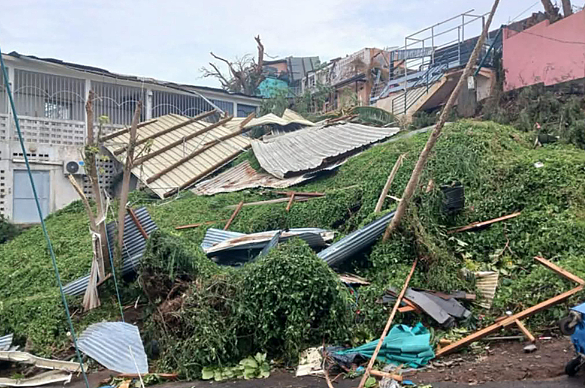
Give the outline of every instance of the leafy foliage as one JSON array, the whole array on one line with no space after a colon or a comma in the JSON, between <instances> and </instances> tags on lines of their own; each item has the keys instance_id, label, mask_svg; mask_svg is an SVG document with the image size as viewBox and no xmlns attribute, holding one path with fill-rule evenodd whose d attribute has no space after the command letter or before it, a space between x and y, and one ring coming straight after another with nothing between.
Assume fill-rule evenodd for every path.
<instances>
[{"instance_id":1,"label":"leafy foliage","mask_svg":"<svg viewBox=\"0 0 585 388\"><path fill-rule=\"evenodd\" d=\"M0 213L0 245L12 239L18 235L21 231L19 227L13 224L2 215Z\"/></svg>"},{"instance_id":2,"label":"leafy foliage","mask_svg":"<svg viewBox=\"0 0 585 388\"><path fill-rule=\"evenodd\" d=\"M247 357L239 362L235 367L204 367L202 371L202 379L219 381L236 378L240 379L267 378L270 374L270 366L266 359L266 354L258 353L253 357Z\"/></svg>"}]
</instances>

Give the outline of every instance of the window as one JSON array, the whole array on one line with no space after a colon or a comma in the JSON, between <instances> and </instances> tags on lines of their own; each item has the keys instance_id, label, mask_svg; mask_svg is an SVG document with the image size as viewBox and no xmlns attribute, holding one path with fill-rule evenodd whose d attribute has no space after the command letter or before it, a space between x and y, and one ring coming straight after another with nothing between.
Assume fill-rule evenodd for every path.
<instances>
[{"instance_id":1,"label":"window","mask_svg":"<svg viewBox=\"0 0 585 388\"><path fill-rule=\"evenodd\" d=\"M242 104L237 104L237 117L246 117L251 113L256 111L257 107L255 106L248 105Z\"/></svg>"},{"instance_id":2,"label":"window","mask_svg":"<svg viewBox=\"0 0 585 388\"><path fill-rule=\"evenodd\" d=\"M71 118L70 112L70 108L67 104L45 101L44 113L44 117L54 119L70 120Z\"/></svg>"}]
</instances>

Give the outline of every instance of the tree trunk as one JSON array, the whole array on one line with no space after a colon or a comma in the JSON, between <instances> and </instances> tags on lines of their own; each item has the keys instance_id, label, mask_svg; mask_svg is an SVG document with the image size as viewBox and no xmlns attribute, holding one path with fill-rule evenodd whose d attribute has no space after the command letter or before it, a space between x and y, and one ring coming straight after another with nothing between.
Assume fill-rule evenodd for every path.
<instances>
[{"instance_id":1,"label":"tree trunk","mask_svg":"<svg viewBox=\"0 0 585 388\"><path fill-rule=\"evenodd\" d=\"M430 154L440 134L448 116L454 105L463 84L467 79L476 63L477 58L485 40L494 15L500 0L495 0L487 21L468 62L455 88L451 94L435 128L431 134L416 164L410 179L406 187L395 214L387 228L382 241L387 241L391 234L399 224L413 195L415 190L419 183L420 178Z\"/></svg>"},{"instance_id":2,"label":"tree trunk","mask_svg":"<svg viewBox=\"0 0 585 388\"><path fill-rule=\"evenodd\" d=\"M136 144L137 130L139 120L142 106L142 102L138 102L134 114L129 135L130 139L128 144L125 164L123 173L123 177L119 202L118 217L118 234L116 254L116 265L119 269L122 265L121 261L123 245L124 226L124 222L126 211L126 204L128 199L131 174L134 162L134 153Z\"/></svg>"},{"instance_id":3,"label":"tree trunk","mask_svg":"<svg viewBox=\"0 0 585 388\"><path fill-rule=\"evenodd\" d=\"M87 144L85 148L85 164L87 175L91 185L96 205L96 222L99 233L99 244L100 248L97 256L98 264L98 269L97 273L100 279L105 278L105 264L104 257L109 253L107 247L105 221L105 217L101 192L98 176L96 155L99 155L99 146L94 131L94 121L93 106L94 92L90 91L88 100L86 104L87 122Z\"/></svg>"},{"instance_id":4,"label":"tree trunk","mask_svg":"<svg viewBox=\"0 0 585 388\"><path fill-rule=\"evenodd\" d=\"M560 19L561 17L558 11L552 3L551 0L541 0L542 3L548 18L551 23L552 23Z\"/></svg>"},{"instance_id":5,"label":"tree trunk","mask_svg":"<svg viewBox=\"0 0 585 388\"><path fill-rule=\"evenodd\" d=\"M564 17L567 17L573 14L571 2L570 0L562 0L562 4Z\"/></svg>"}]
</instances>

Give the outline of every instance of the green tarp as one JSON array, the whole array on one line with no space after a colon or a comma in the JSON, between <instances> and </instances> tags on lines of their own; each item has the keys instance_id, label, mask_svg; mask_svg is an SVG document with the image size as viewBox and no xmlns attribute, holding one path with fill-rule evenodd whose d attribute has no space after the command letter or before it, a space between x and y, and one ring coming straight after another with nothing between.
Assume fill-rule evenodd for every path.
<instances>
[{"instance_id":1,"label":"green tarp","mask_svg":"<svg viewBox=\"0 0 585 388\"><path fill-rule=\"evenodd\" d=\"M377 356L377 360L387 364L404 364L413 368L417 368L428 364L428 362L436 356L430 344L430 333L420 322L412 328L405 325L397 325L392 328L384 340L383 344ZM337 352L336 354L343 355L358 354L366 358L371 358L377 345L379 340L364 344L358 347Z\"/></svg>"}]
</instances>

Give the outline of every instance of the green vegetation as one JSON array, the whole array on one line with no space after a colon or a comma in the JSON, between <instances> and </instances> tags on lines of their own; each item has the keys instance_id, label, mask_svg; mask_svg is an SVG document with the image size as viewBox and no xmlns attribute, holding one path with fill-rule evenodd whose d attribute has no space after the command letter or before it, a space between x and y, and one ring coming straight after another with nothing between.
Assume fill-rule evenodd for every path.
<instances>
[{"instance_id":1,"label":"green vegetation","mask_svg":"<svg viewBox=\"0 0 585 388\"><path fill-rule=\"evenodd\" d=\"M534 255L541 255L579 276L585 276L585 152L562 141L534 149L534 134L491 122L462 121L447 125L431 157L406 219L388 244L378 243L345 263L342 268L367 277L373 283L349 297L330 270L305 246L297 241L280 245L267 256L237 269L216 266L198 247L207 227L175 231L177 225L216 220L219 228L234 210L227 205L273 198L266 190L250 190L201 198L189 193L164 201L153 200L142 194L133 194L131 202L146 206L162 232L151 239L140 277L140 289L123 285L125 304L138 292L145 294L150 302L143 331L147 348L152 339L158 340L161 357L156 364L160 371L179 371L188 378L199 377L204 367L232 367L245 357L261 352L290 363L305 346L320 344L324 337L329 343L360 343L380 334L388 313L377 301L388 286L400 287L415 257L421 258L411 285L443 291L474 290L473 281L461 275L461 269L499 271L502 279L491 311L473 307L477 314L486 314L486 323L508 310L517 311L568 289L572 285L534 262ZM293 205L289 213L283 204L244 207L229 229L248 233L290 227L323 227L339 231L339 238L377 217L372 211L388 174L400 154L409 153L392 186L389 194L400 197L428 134L419 134L378 145L347 161L335 174L317 179L295 189L326 192L328 196ZM61 350L67 342L67 329L55 286L54 277L39 228L34 227L0 247L0 273L9 275L0 278L0 332L15 332L20 343L28 340L35 352L45 355ZM78 203L47 218L64 283L84 274L89 270L91 250L86 218ZM465 186L466 208L458 215L446 215L441 211L443 198L440 185L459 181ZM101 290L103 306L89 315L78 313L74 318L78 330L94 319L117 319L111 283ZM480 231L446 234L450 228L505 215L521 210L522 215ZM527 322L533 326L549 326L567 310L561 306L539 313ZM396 321L411 322L413 315L400 315ZM432 190L425 190L430 179L436 182ZM385 212L396 205L387 199ZM72 298L73 310L80 302ZM250 152L239 159L253 158Z\"/></svg>"},{"instance_id":2,"label":"green vegetation","mask_svg":"<svg viewBox=\"0 0 585 388\"><path fill-rule=\"evenodd\" d=\"M19 227L9 222L4 216L0 214L0 245L12 239L18 235L21 231Z\"/></svg>"}]
</instances>

